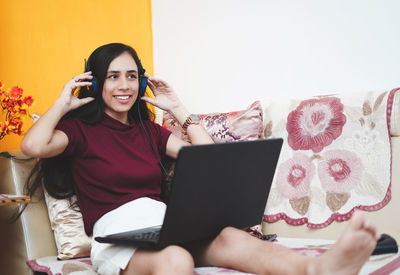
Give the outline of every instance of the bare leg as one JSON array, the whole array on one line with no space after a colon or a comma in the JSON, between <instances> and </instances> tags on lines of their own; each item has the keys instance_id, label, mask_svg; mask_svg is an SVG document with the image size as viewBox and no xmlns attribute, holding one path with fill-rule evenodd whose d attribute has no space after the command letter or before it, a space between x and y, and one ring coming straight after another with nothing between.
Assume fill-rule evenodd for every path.
<instances>
[{"instance_id":1,"label":"bare leg","mask_svg":"<svg viewBox=\"0 0 400 275\"><path fill-rule=\"evenodd\" d=\"M194 263L193 259L189 252L183 248L178 246L169 246L159 251L147 250L140 250L136 251L130 260L125 270L121 270L121 275L133 275L138 274L142 275L147 274L160 274L165 275L188 274L193 275Z\"/></svg>"},{"instance_id":2,"label":"bare leg","mask_svg":"<svg viewBox=\"0 0 400 275\"><path fill-rule=\"evenodd\" d=\"M233 228L227 227L212 241L202 246L193 246L190 250L194 257L196 266L216 266L229 268L245 272L259 274L302 274L306 273L307 267L304 263L309 261L309 258L295 251L276 244L260 240L241 230Z\"/></svg>"},{"instance_id":3,"label":"bare leg","mask_svg":"<svg viewBox=\"0 0 400 275\"><path fill-rule=\"evenodd\" d=\"M336 244L320 257L308 257L282 246L260 240L251 236L247 233L233 228L226 228L211 242L200 247L194 247L191 251L193 254L197 265L204 266L220 266L257 274L357 274L370 255L379 237L375 227L369 224L364 218L361 213L356 213L351 220L348 226L339 239Z\"/></svg>"}]
</instances>

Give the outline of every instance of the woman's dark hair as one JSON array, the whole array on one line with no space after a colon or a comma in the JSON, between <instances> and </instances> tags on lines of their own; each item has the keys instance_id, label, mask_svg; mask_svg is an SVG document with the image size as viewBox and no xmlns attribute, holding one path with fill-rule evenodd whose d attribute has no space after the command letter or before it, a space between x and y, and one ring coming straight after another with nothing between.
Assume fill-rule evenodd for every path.
<instances>
[{"instance_id":1,"label":"woman's dark hair","mask_svg":"<svg viewBox=\"0 0 400 275\"><path fill-rule=\"evenodd\" d=\"M103 87L109 65L115 58L126 52L132 56L138 68L139 82L145 71L136 52L132 47L119 43L112 43L101 46L94 51L90 56L85 67L85 71L91 70L96 82L97 88L95 92L93 86L81 88L78 92L78 98L95 97L95 99L89 103L84 105L79 108L68 113L61 119L75 117L85 123L90 124L96 123L101 119L104 112L105 106L102 96ZM72 174L69 168L68 159L64 157L56 156L57 157L40 159L31 172L27 180L25 187L27 195L33 196L38 187L43 184L44 187L48 194L57 199L61 199L70 198L74 195ZM132 107L128 112L129 119L138 121L139 119L148 120L154 118L154 114L149 111L145 101L142 101L138 98ZM22 213L23 209L21 210L18 216Z\"/></svg>"}]
</instances>

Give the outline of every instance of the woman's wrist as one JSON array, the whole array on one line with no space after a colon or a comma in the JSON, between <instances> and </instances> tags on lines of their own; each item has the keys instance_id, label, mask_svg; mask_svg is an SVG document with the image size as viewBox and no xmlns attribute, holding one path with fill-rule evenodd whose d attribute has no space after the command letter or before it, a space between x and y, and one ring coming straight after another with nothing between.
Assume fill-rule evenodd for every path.
<instances>
[{"instance_id":1,"label":"woman's wrist","mask_svg":"<svg viewBox=\"0 0 400 275\"><path fill-rule=\"evenodd\" d=\"M70 111L68 107L68 105L62 98L58 98L54 103L52 107L52 108L57 110L57 113L59 113L61 117L68 113Z\"/></svg>"},{"instance_id":2,"label":"woman's wrist","mask_svg":"<svg viewBox=\"0 0 400 275\"><path fill-rule=\"evenodd\" d=\"M169 110L169 113L182 125L185 123L186 119L190 116L190 112L182 105L179 106L179 107Z\"/></svg>"}]
</instances>

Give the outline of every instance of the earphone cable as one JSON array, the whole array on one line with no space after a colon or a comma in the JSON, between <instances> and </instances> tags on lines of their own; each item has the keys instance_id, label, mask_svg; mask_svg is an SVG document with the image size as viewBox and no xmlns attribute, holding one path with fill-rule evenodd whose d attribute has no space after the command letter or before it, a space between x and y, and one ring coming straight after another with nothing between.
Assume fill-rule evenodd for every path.
<instances>
[{"instance_id":1,"label":"earphone cable","mask_svg":"<svg viewBox=\"0 0 400 275\"><path fill-rule=\"evenodd\" d=\"M155 149L150 137L142 120L142 118L140 110L140 97L138 97L138 110L139 120L147 138L150 145L156 157L163 174L166 178L167 179L169 178L168 174L164 166L161 161L159 156Z\"/></svg>"}]
</instances>

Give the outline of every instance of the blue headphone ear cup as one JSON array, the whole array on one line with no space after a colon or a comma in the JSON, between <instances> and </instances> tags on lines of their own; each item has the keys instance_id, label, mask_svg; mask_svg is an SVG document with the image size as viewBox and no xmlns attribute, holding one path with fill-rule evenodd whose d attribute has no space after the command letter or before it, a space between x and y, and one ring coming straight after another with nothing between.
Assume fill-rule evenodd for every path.
<instances>
[{"instance_id":1,"label":"blue headphone ear cup","mask_svg":"<svg viewBox=\"0 0 400 275\"><path fill-rule=\"evenodd\" d=\"M92 81L92 88L95 96L97 93L97 88L98 90L97 86L98 88L97 81L95 78L96 77L93 77L91 83Z\"/></svg>"},{"instance_id":2,"label":"blue headphone ear cup","mask_svg":"<svg viewBox=\"0 0 400 275\"><path fill-rule=\"evenodd\" d=\"M140 97L144 96L148 81L148 78L144 76L142 76L141 78L140 76L139 85L139 97Z\"/></svg>"},{"instance_id":3,"label":"blue headphone ear cup","mask_svg":"<svg viewBox=\"0 0 400 275\"><path fill-rule=\"evenodd\" d=\"M91 81L92 85L92 89L94 93L95 96L97 93L97 88L98 90L97 86L98 88L96 77L95 79L94 75ZM85 58L84 62L85 60L85 72L91 71L89 64L89 60L88 62Z\"/></svg>"}]
</instances>

